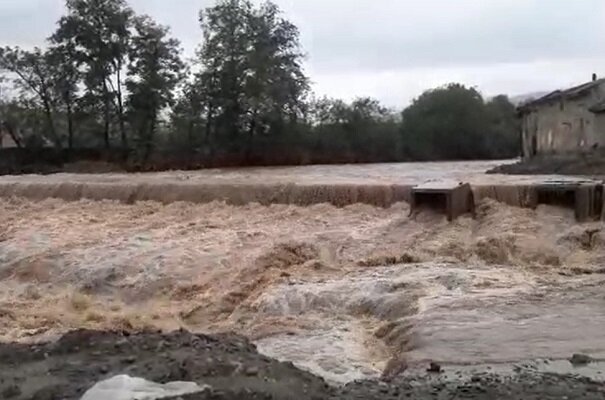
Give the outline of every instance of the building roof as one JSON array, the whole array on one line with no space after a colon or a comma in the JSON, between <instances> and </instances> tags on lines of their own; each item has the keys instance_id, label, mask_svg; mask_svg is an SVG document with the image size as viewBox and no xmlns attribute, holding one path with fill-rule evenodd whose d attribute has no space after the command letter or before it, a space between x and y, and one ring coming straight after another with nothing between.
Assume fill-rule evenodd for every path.
<instances>
[{"instance_id":1,"label":"building roof","mask_svg":"<svg viewBox=\"0 0 605 400\"><path fill-rule=\"evenodd\" d=\"M520 106L518 110L522 112L532 107L550 103L566 99L571 99L579 97L588 93L594 88L604 83L605 83L605 78L595 80L567 89L554 91L536 99L528 102ZM605 101L602 106L605 107Z\"/></svg>"}]
</instances>

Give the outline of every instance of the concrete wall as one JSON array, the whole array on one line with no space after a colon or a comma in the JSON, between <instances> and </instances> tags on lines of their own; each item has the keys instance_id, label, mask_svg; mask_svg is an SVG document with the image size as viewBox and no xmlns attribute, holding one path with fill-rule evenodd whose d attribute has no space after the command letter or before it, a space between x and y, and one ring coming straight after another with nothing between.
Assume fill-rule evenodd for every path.
<instances>
[{"instance_id":1,"label":"concrete wall","mask_svg":"<svg viewBox=\"0 0 605 400\"><path fill-rule=\"evenodd\" d=\"M554 100L550 103L537 105L534 109L525 113L523 117L523 154L525 158L530 158L535 155L585 153L592 151L595 145L599 148L605 148L605 118L590 112L589 108L598 101L602 101L605 97L605 85L596 86L592 91L581 97L573 99Z\"/></svg>"}]
</instances>

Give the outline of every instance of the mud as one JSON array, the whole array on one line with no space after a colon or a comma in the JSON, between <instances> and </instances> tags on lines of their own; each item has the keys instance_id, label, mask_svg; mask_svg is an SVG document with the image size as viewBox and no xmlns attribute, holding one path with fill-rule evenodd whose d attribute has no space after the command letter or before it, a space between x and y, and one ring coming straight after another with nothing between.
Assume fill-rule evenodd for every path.
<instances>
[{"instance_id":1,"label":"mud","mask_svg":"<svg viewBox=\"0 0 605 400\"><path fill-rule=\"evenodd\" d=\"M550 174L584 176L590 176L602 179L605 177L605 164L602 154L596 154L592 155L586 154L573 156L563 156L551 155L540 157L515 163L506 163L489 170L488 173L493 174L528 175L545 175Z\"/></svg>"},{"instance_id":2,"label":"mud","mask_svg":"<svg viewBox=\"0 0 605 400\"><path fill-rule=\"evenodd\" d=\"M179 331L168 334L83 331L79 330L67 334L55 342L31 345L15 344L0 344L0 393L3 399L28 400L76 400L97 382L121 374L140 377L160 383L176 381L190 381L211 387L202 393L179 397L188 400L215 399L432 399L466 398L479 399L559 399L563 398L586 399L601 399L605 394L605 386L597 380L545 372L524 368L511 373L474 371L445 367L443 375L410 374L387 383L379 381L358 381L345 386L329 386L323 379L298 369L290 363L281 363L259 354L254 345L244 338L234 335L202 335Z\"/></svg>"},{"instance_id":3,"label":"mud","mask_svg":"<svg viewBox=\"0 0 605 400\"><path fill-rule=\"evenodd\" d=\"M66 335L56 342L28 346L4 344L0 346L0 386L5 398L18 399L77 399L96 382L120 374L126 374L158 382L185 381L205 382L213 388L212 393L206 393L204 398L236 399L241 398L288 398L293 389L304 398L310 399L327 390L327 386L321 379L298 370L291 364L279 363L257 353L253 345L246 339L232 335L213 336L195 335L183 331L165 335L154 333L135 334L86 331L76 331Z\"/></svg>"}]
</instances>

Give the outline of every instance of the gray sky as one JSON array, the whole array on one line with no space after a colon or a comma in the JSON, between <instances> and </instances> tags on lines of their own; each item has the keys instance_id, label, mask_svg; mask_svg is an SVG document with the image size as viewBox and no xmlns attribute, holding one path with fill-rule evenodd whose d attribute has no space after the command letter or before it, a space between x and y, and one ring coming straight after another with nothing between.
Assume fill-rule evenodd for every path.
<instances>
[{"instance_id":1,"label":"gray sky","mask_svg":"<svg viewBox=\"0 0 605 400\"><path fill-rule=\"evenodd\" d=\"M503 93L515 95L558 88L588 80L592 72L605 76L605 1L601 0L276 0L289 18L300 27L304 49L308 54L306 66L317 93L350 99L356 96L373 96L392 106L404 106L425 89L454 81L476 86L487 96ZM0 45L17 44L24 46L42 45L62 11L63 0L0 0ZM211 4L214 0L129 0L136 11L149 14L159 21L170 26L175 36L181 40L187 54L191 55L202 37L197 20L198 10Z\"/></svg>"}]
</instances>

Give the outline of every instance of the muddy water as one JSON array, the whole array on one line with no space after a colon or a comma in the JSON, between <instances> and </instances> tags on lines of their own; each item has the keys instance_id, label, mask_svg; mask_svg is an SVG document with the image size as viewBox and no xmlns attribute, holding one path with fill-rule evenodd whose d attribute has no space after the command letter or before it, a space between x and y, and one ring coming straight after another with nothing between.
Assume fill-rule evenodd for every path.
<instances>
[{"instance_id":1,"label":"muddy water","mask_svg":"<svg viewBox=\"0 0 605 400\"><path fill-rule=\"evenodd\" d=\"M483 364L537 358L564 358L577 351L605 358L603 270L605 234L600 223L577 225L571 210L549 207L526 211L487 200L479 205L476 220L466 217L449 224L442 216L426 212L410 220L406 204L397 204L388 209L357 205L341 208L324 205L305 207L278 205L267 207L253 204L237 207L219 203L197 205L176 202L167 206L152 202L129 205L110 202L4 199L0 201L0 337L4 340L33 340L55 336L72 328L185 328L202 331L234 330L254 338L263 352L300 365L337 382L398 372L405 363L413 367L431 359L454 364Z\"/></svg>"},{"instance_id":2,"label":"muddy water","mask_svg":"<svg viewBox=\"0 0 605 400\"><path fill-rule=\"evenodd\" d=\"M423 264L415 266L390 267L373 274L324 284L322 289L306 285L289 290L289 294L270 295L272 304L279 304L283 315L298 315L302 296L307 298L305 310L316 313L315 298L333 298L338 292L344 296L337 302L345 307L326 307L316 326L320 333L311 337L307 334L271 337L260 341L260 350L286 360L296 360L301 366L314 370L335 381L344 382L356 379L378 377L385 369L396 371L404 361L409 367L426 366L428 361L435 360L447 365L499 364L543 358L564 360L577 351L601 359L605 358L605 341L600 333L605 323L603 277L575 278L566 283L542 282L535 277L500 269L472 270L460 266ZM372 318L359 318L360 309L372 314ZM328 348L318 353L316 348Z\"/></svg>"},{"instance_id":3,"label":"muddy water","mask_svg":"<svg viewBox=\"0 0 605 400\"><path fill-rule=\"evenodd\" d=\"M0 184L8 184L18 182L24 184L69 182L74 183L122 184L202 184L282 184L287 183L325 185L344 184L414 184L437 180L465 181L475 184L522 184L542 181L546 179L573 179L569 177L551 175L537 176L485 175L486 171L502 164L517 162L515 160L503 161L439 162L336 165L321 165L292 167L212 169L193 171L172 171L157 173L122 173L84 174L64 173L42 176L38 175L0 176Z\"/></svg>"}]
</instances>

